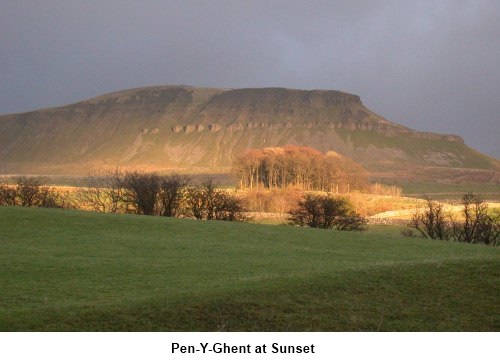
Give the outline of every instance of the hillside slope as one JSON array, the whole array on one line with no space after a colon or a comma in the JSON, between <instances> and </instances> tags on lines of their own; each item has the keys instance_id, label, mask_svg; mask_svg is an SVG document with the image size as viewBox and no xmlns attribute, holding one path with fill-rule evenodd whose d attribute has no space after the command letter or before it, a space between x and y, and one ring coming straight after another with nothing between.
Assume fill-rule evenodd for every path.
<instances>
[{"instance_id":1,"label":"hillside slope","mask_svg":"<svg viewBox=\"0 0 500 362\"><path fill-rule=\"evenodd\" d=\"M219 89L182 86L160 86L120 91L66 106L18 114L0 116L0 173L86 174L92 169L122 167L132 167L146 169L179 169L204 172L221 172L229 170L235 157L247 149L292 144L311 146L325 152L331 150L344 154L362 164L372 172L396 172L422 169L426 167L481 169L482 178L498 179L499 162L481 154L465 145L461 137L415 131L387 120L366 108L358 96L337 91L314 90L310 91L279 88L247 89Z\"/></svg>"}]
</instances>

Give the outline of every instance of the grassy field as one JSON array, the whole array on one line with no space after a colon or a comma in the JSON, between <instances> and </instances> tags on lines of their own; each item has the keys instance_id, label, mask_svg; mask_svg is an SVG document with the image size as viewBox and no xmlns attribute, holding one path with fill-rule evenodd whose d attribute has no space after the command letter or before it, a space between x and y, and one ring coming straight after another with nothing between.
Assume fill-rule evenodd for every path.
<instances>
[{"instance_id":1,"label":"grassy field","mask_svg":"<svg viewBox=\"0 0 500 362\"><path fill-rule=\"evenodd\" d=\"M0 207L0 331L7 331L290 331L360 331L364 330L423 331L500 331L500 249L491 247L401 237L397 228L376 226L364 233L355 233L308 229L294 227L222 222L199 221L128 215L101 214L77 211Z\"/></svg>"},{"instance_id":2,"label":"grassy field","mask_svg":"<svg viewBox=\"0 0 500 362\"><path fill-rule=\"evenodd\" d=\"M401 187L405 196L421 198L423 195L427 195L436 200L460 200L463 194L472 192L480 196L485 200L500 201L500 184L477 183L455 184L444 184L429 182L409 182L405 183L398 183L397 186Z\"/></svg>"}]
</instances>

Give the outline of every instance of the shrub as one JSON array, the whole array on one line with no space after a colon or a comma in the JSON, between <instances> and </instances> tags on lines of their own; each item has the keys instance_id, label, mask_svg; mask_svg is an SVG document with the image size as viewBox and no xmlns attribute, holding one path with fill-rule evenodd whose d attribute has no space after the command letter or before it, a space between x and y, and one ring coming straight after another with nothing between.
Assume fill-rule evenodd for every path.
<instances>
[{"instance_id":1,"label":"shrub","mask_svg":"<svg viewBox=\"0 0 500 362\"><path fill-rule=\"evenodd\" d=\"M212 220L239 221L244 221L242 202L234 196L216 186L211 179L201 185L188 187L187 190L186 202L189 215L197 219Z\"/></svg>"},{"instance_id":2,"label":"shrub","mask_svg":"<svg viewBox=\"0 0 500 362\"><path fill-rule=\"evenodd\" d=\"M126 173L123 179L122 186L124 190L123 197L125 203L131 205L136 214L153 215L158 214L160 188L161 182L160 176L155 173L142 173L135 171Z\"/></svg>"},{"instance_id":3,"label":"shrub","mask_svg":"<svg viewBox=\"0 0 500 362\"><path fill-rule=\"evenodd\" d=\"M303 193L292 187L289 187L284 189L248 189L242 192L242 199L248 211L266 213L278 213L283 214L287 213L292 209L296 207Z\"/></svg>"},{"instance_id":4,"label":"shrub","mask_svg":"<svg viewBox=\"0 0 500 362\"><path fill-rule=\"evenodd\" d=\"M327 195L305 194L303 198L299 201L297 209L290 211L290 222L295 225L303 226L307 226L315 228L333 229L349 231L360 231L365 230L366 220L350 209L348 202L343 198Z\"/></svg>"},{"instance_id":5,"label":"shrub","mask_svg":"<svg viewBox=\"0 0 500 362\"><path fill-rule=\"evenodd\" d=\"M30 207L35 206L39 206L42 200L41 190L41 182L39 178L22 176L17 178L16 179L16 195L21 206L26 206Z\"/></svg>"},{"instance_id":6,"label":"shrub","mask_svg":"<svg viewBox=\"0 0 500 362\"><path fill-rule=\"evenodd\" d=\"M182 213L182 207L186 197L185 189L189 182L188 178L175 174L171 174L161 178L159 199L161 206L160 214L163 216L172 217L180 216Z\"/></svg>"},{"instance_id":7,"label":"shrub","mask_svg":"<svg viewBox=\"0 0 500 362\"><path fill-rule=\"evenodd\" d=\"M0 184L0 206L13 206L17 205L16 194L16 188L6 184Z\"/></svg>"}]
</instances>

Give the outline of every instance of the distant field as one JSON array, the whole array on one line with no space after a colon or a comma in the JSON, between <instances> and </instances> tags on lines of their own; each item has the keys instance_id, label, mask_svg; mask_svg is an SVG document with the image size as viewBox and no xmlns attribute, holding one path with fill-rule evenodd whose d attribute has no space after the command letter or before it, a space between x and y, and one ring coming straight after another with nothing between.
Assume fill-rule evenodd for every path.
<instances>
[{"instance_id":1,"label":"distant field","mask_svg":"<svg viewBox=\"0 0 500 362\"><path fill-rule=\"evenodd\" d=\"M472 192L481 196L484 200L491 201L500 201L500 184L496 183L447 183L415 181L397 181L379 180L383 183L400 187L404 196L412 198L422 198L423 195L428 195L435 200L448 201L458 201L464 193ZM210 179L216 184L225 188L234 188L238 181L236 177L230 173L202 174L191 173L183 175L191 179L192 183L201 183ZM45 175L39 176L43 184L53 186L85 187L87 184L87 178L82 176L68 176ZM16 175L0 175L0 183L6 183L15 184ZM381 212L385 210L379 210L375 212ZM159 173L169 173L167 171Z\"/></svg>"},{"instance_id":2,"label":"distant field","mask_svg":"<svg viewBox=\"0 0 500 362\"><path fill-rule=\"evenodd\" d=\"M84 176L44 175L37 175L44 185L53 186L86 187L88 183L88 176L93 175L90 172L89 175ZM215 183L223 187L233 187L238 181L236 177L229 173L200 174L192 173L179 173L187 177L194 183L200 183L210 179ZM0 183L5 182L5 183L14 184L16 183L16 177L21 175L0 175ZM158 171L159 174L168 174L172 171Z\"/></svg>"},{"instance_id":3,"label":"distant field","mask_svg":"<svg viewBox=\"0 0 500 362\"><path fill-rule=\"evenodd\" d=\"M426 194L437 200L459 200L464 193L472 192L481 196L484 200L500 201L500 184L476 183L454 184L445 184L430 182L408 182L406 183L397 183L397 186L401 187L405 196L418 198Z\"/></svg>"},{"instance_id":4,"label":"distant field","mask_svg":"<svg viewBox=\"0 0 500 362\"><path fill-rule=\"evenodd\" d=\"M101 214L77 211L0 207L0 331L150 331L340 331L379 330L500 331L500 249L491 247L401 237L397 228L373 227L366 233L353 233L280 226L200 221L129 215Z\"/></svg>"}]
</instances>

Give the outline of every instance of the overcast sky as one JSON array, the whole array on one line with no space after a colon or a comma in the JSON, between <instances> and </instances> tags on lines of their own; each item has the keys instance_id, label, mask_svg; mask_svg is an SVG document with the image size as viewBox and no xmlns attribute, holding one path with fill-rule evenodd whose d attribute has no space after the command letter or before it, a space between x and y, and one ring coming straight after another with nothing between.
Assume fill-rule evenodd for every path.
<instances>
[{"instance_id":1,"label":"overcast sky","mask_svg":"<svg viewBox=\"0 0 500 362\"><path fill-rule=\"evenodd\" d=\"M459 134L470 146L500 159L500 0L415 1L355 0L336 1L304 0L240 0L134 0L4 0L0 7L0 114L20 112L46 107L62 105L117 90L151 85L170 84L235 88L275 86L304 89L336 89L360 95L366 106L388 119L418 130Z\"/></svg>"}]
</instances>

